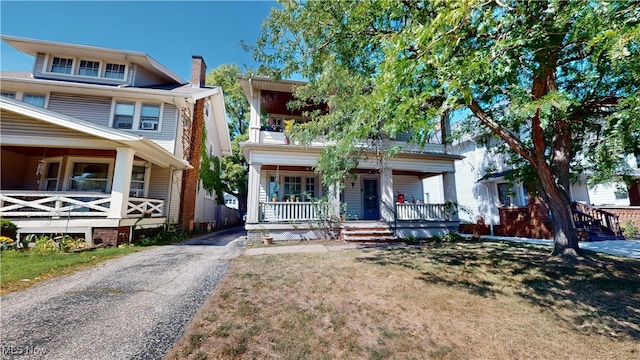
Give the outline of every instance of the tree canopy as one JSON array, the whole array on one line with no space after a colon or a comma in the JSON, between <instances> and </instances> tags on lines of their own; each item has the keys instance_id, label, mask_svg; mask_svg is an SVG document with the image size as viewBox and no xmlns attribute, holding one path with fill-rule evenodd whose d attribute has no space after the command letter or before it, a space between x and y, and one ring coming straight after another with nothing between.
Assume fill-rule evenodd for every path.
<instances>
[{"instance_id":1,"label":"tree canopy","mask_svg":"<svg viewBox=\"0 0 640 360\"><path fill-rule=\"evenodd\" d=\"M507 144L531 168L528 172L551 211L555 236L555 253L575 253L578 249L577 236L568 205L570 201L570 172L591 171L608 179L624 170L621 154L638 150L640 99L639 95L640 71L640 6L637 2L615 1L486 1L464 0L422 1L371 0L354 2L282 1L281 7L272 9L256 46L256 58L266 66L262 70L277 78L298 75L309 80L309 84L297 90L297 97L303 101L324 101L333 109L328 115L315 114L316 121L308 123L301 131L303 137L324 134L337 145L327 148L318 170L329 173L339 173L346 167L353 166L358 156L343 156L357 153L356 144L363 140L406 132L413 133L412 141L419 143L429 142L442 116L465 108L480 123Z\"/></svg>"}]
</instances>

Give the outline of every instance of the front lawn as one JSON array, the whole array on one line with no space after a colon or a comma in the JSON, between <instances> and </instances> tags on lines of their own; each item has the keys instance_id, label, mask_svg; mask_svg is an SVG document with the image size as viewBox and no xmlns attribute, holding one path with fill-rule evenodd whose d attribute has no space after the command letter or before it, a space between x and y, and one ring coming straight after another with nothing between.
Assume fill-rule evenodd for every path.
<instances>
[{"instance_id":1,"label":"front lawn","mask_svg":"<svg viewBox=\"0 0 640 360\"><path fill-rule=\"evenodd\" d=\"M640 261L590 253L587 257L575 262L549 257L549 248L526 244L499 242L464 242L430 243L403 249L346 250L326 253L247 256L234 259L228 274L191 323L185 336L168 355L168 359L248 359L252 358L313 359L640 359Z\"/></svg>"},{"instance_id":2,"label":"front lawn","mask_svg":"<svg viewBox=\"0 0 640 360\"><path fill-rule=\"evenodd\" d=\"M62 275L68 274L77 270L91 266L103 261L141 250L141 247L125 247L121 248L107 248L78 253L67 253L63 252L45 253L38 253L31 251L8 250L0 252L0 294L4 294L9 292L23 289L38 282Z\"/></svg>"}]
</instances>

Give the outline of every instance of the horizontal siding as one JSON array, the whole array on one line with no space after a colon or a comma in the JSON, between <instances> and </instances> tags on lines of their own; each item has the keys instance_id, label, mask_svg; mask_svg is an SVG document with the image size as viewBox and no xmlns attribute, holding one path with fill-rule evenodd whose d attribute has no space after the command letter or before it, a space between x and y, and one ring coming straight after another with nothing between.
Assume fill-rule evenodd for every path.
<instances>
[{"instance_id":1,"label":"horizontal siding","mask_svg":"<svg viewBox=\"0 0 640 360\"><path fill-rule=\"evenodd\" d=\"M269 180L268 176L269 176L266 171L261 171L260 174L260 179L259 198L258 202L266 202L267 200L267 196L268 182Z\"/></svg>"},{"instance_id":2,"label":"horizontal siding","mask_svg":"<svg viewBox=\"0 0 640 360\"><path fill-rule=\"evenodd\" d=\"M30 118L7 111L1 111L0 115L2 119L0 123L0 132L4 135L9 135L31 137L35 136L46 137L57 137L80 138L92 138L83 133L40 121L34 120Z\"/></svg>"},{"instance_id":3,"label":"horizontal siding","mask_svg":"<svg viewBox=\"0 0 640 360\"><path fill-rule=\"evenodd\" d=\"M147 70L139 66L136 66L135 71L135 77L132 82L133 86L142 87L147 86L160 85L164 83L158 76Z\"/></svg>"},{"instance_id":4,"label":"horizontal siding","mask_svg":"<svg viewBox=\"0 0 640 360\"><path fill-rule=\"evenodd\" d=\"M27 156L25 155L9 151L2 149L0 153L1 154L0 169L2 175L1 184L0 184L3 190L24 190L23 173L26 171L25 168L27 164Z\"/></svg>"},{"instance_id":5,"label":"horizontal siding","mask_svg":"<svg viewBox=\"0 0 640 360\"><path fill-rule=\"evenodd\" d=\"M422 182L419 178L415 176L399 175L393 175L393 187L394 199L397 200L397 194L400 193L404 194L404 200L411 202L413 197L416 200L424 201L424 196L423 191Z\"/></svg>"},{"instance_id":6,"label":"horizontal siding","mask_svg":"<svg viewBox=\"0 0 640 360\"><path fill-rule=\"evenodd\" d=\"M629 206L629 198L621 199L615 199L616 184L611 184L609 185L598 185L591 189L589 189L589 196L591 203L595 206L613 205L622 206Z\"/></svg>"},{"instance_id":7,"label":"horizontal siding","mask_svg":"<svg viewBox=\"0 0 640 360\"><path fill-rule=\"evenodd\" d=\"M355 180L351 179L347 179L344 189L343 194L342 203L346 203L346 214L352 216L357 216L358 220L363 218L362 201L362 178L359 174ZM351 183L355 184L351 187Z\"/></svg>"},{"instance_id":8,"label":"horizontal siding","mask_svg":"<svg viewBox=\"0 0 640 360\"><path fill-rule=\"evenodd\" d=\"M150 170L150 179L148 195L149 198L168 200L167 199L169 187L171 169L159 167L154 165Z\"/></svg>"},{"instance_id":9,"label":"horizontal siding","mask_svg":"<svg viewBox=\"0 0 640 360\"><path fill-rule=\"evenodd\" d=\"M179 215L181 202L181 191L182 177L183 171L174 171L172 178L173 183L171 187L171 204L168 205L169 213L169 222L173 223L177 223L179 219Z\"/></svg>"},{"instance_id":10,"label":"horizontal siding","mask_svg":"<svg viewBox=\"0 0 640 360\"><path fill-rule=\"evenodd\" d=\"M57 93L51 93L48 107L50 110L81 119L107 127L109 127L111 107L112 102L110 97L102 97L71 94Z\"/></svg>"},{"instance_id":11,"label":"horizontal siding","mask_svg":"<svg viewBox=\"0 0 640 360\"><path fill-rule=\"evenodd\" d=\"M46 55L43 53L38 53L35 60L33 72L34 76L36 76L42 73Z\"/></svg>"},{"instance_id":12,"label":"horizontal siding","mask_svg":"<svg viewBox=\"0 0 640 360\"><path fill-rule=\"evenodd\" d=\"M591 202L589 196L589 191L586 185L584 184L574 184L570 186L572 199L574 201L590 204Z\"/></svg>"}]
</instances>

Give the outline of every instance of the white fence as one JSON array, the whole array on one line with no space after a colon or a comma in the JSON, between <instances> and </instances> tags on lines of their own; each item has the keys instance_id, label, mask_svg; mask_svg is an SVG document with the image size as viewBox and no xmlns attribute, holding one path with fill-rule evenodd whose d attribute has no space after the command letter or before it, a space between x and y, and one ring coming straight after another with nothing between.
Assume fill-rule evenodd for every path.
<instances>
[{"instance_id":1,"label":"white fence","mask_svg":"<svg viewBox=\"0 0 640 360\"><path fill-rule=\"evenodd\" d=\"M397 203L396 208L397 220L444 220L449 218L445 208L444 204L435 204Z\"/></svg>"},{"instance_id":2,"label":"white fence","mask_svg":"<svg viewBox=\"0 0 640 360\"><path fill-rule=\"evenodd\" d=\"M275 222L298 221L307 221L320 220L326 217L329 207L327 203L313 202L262 202L260 205L260 222Z\"/></svg>"}]
</instances>

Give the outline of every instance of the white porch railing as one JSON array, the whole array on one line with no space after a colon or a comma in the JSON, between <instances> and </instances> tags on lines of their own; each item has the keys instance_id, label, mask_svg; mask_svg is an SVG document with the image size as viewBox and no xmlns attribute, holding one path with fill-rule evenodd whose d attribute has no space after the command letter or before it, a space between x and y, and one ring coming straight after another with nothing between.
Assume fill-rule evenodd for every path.
<instances>
[{"instance_id":1,"label":"white porch railing","mask_svg":"<svg viewBox=\"0 0 640 360\"><path fill-rule=\"evenodd\" d=\"M299 221L305 221L320 220L328 214L328 203L310 202L260 202L260 222L276 222Z\"/></svg>"},{"instance_id":2,"label":"white porch railing","mask_svg":"<svg viewBox=\"0 0 640 360\"><path fill-rule=\"evenodd\" d=\"M2 191L0 195L0 217L50 217L54 218L63 217L108 217L112 195L101 193L73 192L53 192L31 191L10 192ZM129 198L126 214L122 216L133 218L144 216L151 217L164 216L164 200L140 198Z\"/></svg>"},{"instance_id":3,"label":"white porch railing","mask_svg":"<svg viewBox=\"0 0 640 360\"><path fill-rule=\"evenodd\" d=\"M164 200L159 199L139 198L129 198L127 208L126 217L130 218L145 217L160 217L164 215Z\"/></svg>"},{"instance_id":4,"label":"white porch railing","mask_svg":"<svg viewBox=\"0 0 640 360\"><path fill-rule=\"evenodd\" d=\"M396 203L396 212L398 220L443 220L447 218L444 204L426 204L408 203L410 204L402 203Z\"/></svg>"}]
</instances>

